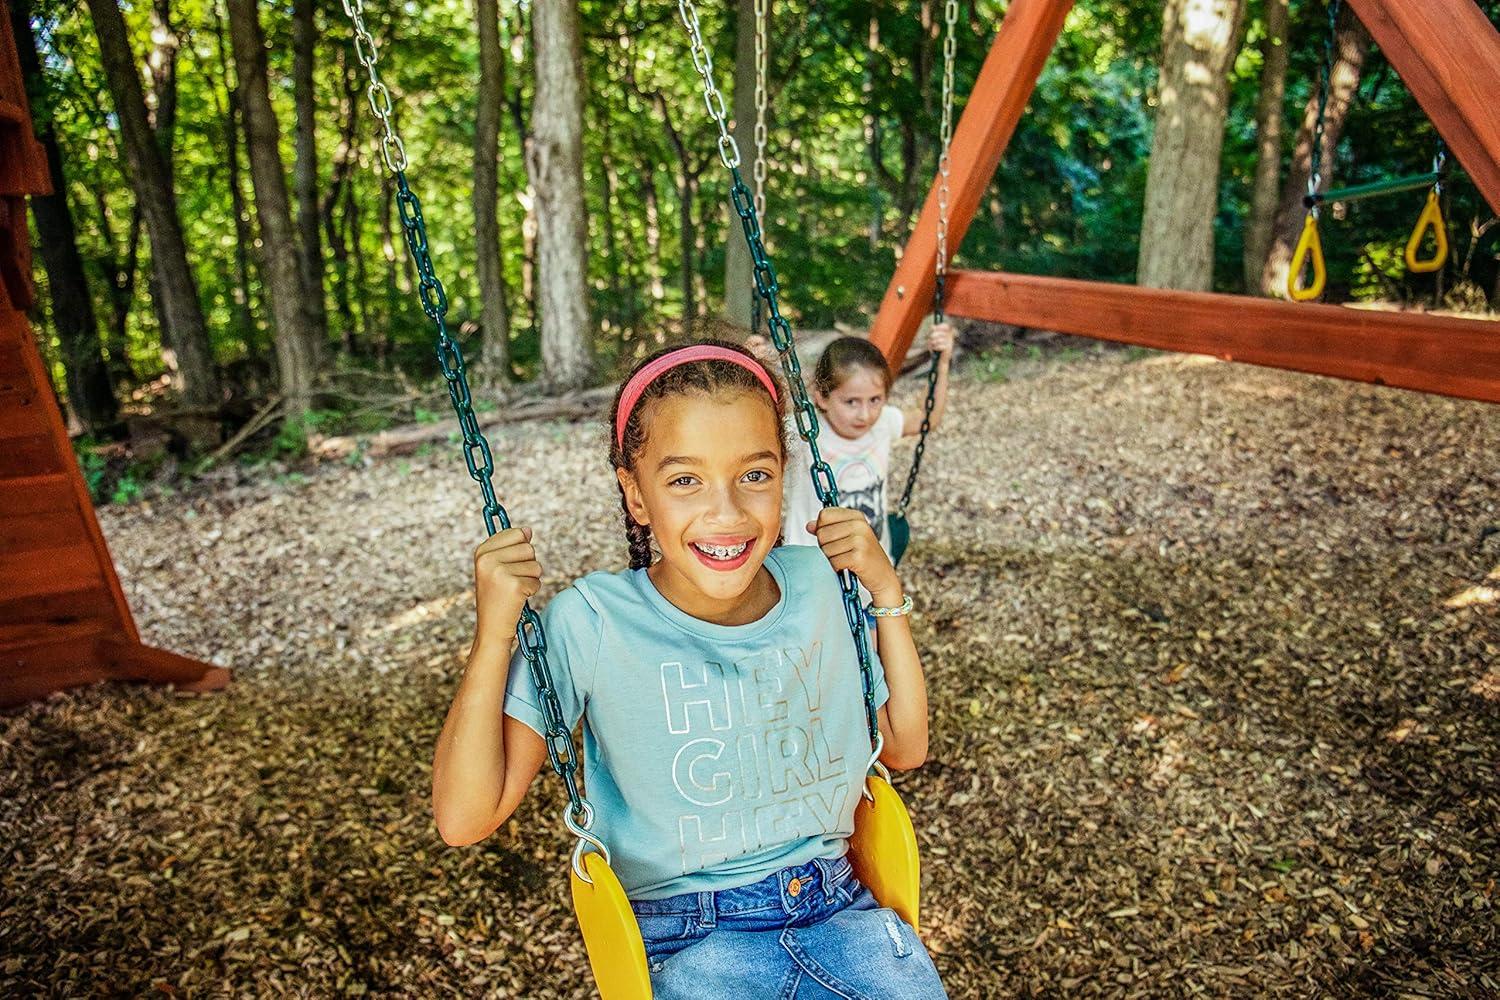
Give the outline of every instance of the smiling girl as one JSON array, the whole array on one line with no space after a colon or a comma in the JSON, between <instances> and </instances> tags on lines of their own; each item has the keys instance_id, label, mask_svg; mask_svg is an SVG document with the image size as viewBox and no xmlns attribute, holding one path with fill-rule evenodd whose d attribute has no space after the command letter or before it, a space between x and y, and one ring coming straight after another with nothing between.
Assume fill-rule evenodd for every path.
<instances>
[{"instance_id":1,"label":"smiling girl","mask_svg":"<svg viewBox=\"0 0 1500 1000\"><path fill-rule=\"evenodd\" d=\"M887 556L891 554L891 542L887 528L888 499L887 486L892 444L901 437L919 434L924 416L921 405L906 411L887 402L893 378L882 352L869 341L852 336L832 341L820 357L815 370L812 395L825 427L833 432L819 436L820 452L832 469L839 486L841 503L862 512ZM798 439L790 467L800 470L787 481L785 539L788 544L816 544L812 523L817 518L820 505L810 481L811 453ZM937 354L938 370L930 429L939 427L946 407L954 332L951 325L939 322L930 329L928 347Z\"/></svg>"},{"instance_id":2,"label":"smiling girl","mask_svg":"<svg viewBox=\"0 0 1500 1000\"><path fill-rule=\"evenodd\" d=\"M660 352L640 365L617 394L611 420L611 450L630 553L629 571L591 573L557 594L543 612L549 658L566 723L584 722L583 772L596 823L641 926L655 997L933 998L945 995L931 960L914 931L858 882L845 855L872 748L866 729L859 666L845 623L837 571L852 570L881 610L875 695L886 766L914 769L928 754L928 708L922 667L902 607L904 595L895 571L860 512L832 507L817 514L816 548L779 545L786 454L784 391L758 359L737 345L709 342ZM529 528L511 528L487 540L475 552L478 633L436 749L433 798L439 833L453 846L481 841L511 816L547 758L537 689L521 653L507 654L524 602L539 590L541 571Z\"/></svg>"}]
</instances>

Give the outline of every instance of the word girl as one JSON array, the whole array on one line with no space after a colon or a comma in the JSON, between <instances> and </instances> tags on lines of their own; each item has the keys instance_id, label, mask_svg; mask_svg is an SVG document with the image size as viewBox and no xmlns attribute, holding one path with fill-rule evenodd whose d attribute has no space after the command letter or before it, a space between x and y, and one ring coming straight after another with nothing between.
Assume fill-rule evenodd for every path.
<instances>
[{"instance_id":1,"label":"word girl","mask_svg":"<svg viewBox=\"0 0 1500 1000\"><path fill-rule=\"evenodd\" d=\"M843 613L837 571L852 570L870 591L878 616L881 655L873 668L885 765L915 769L928 754L928 711L923 670L902 607L909 608L895 570L859 511L828 508L816 517L816 547L779 546L785 457L784 392L765 365L738 345L708 342L662 351L640 364L615 397L610 455L620 491L631 569L589 574L556 595L543 611L550 666L566 724L584 720L583 776L596 821L642 929L655 998L944 998L934 964L913 930L858 882L845 855L871 752L858 665ZM464 675L435 749L433 801L439 833L452 846L479 842L511 817L547 758L537 689L521 653L508 654L523 604L539 590L541 571L529 528L511 528L487 540L475 552L478 627Z\"/></svg>"}]
</instances>

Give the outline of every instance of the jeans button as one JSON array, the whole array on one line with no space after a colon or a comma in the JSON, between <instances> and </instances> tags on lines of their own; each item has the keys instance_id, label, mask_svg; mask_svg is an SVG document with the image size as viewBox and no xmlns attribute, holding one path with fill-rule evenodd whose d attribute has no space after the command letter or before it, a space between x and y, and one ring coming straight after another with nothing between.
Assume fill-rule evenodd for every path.
<instances>
[{"instance_id":1,"label":"jeans button","mask_svg":"<svg viewBox=\"0 0 1500 1000\"><path fill-rule=\"evenodd\" d=\"M802 889L802 884L800 878L794 876L788 884L787 889L788 894L794 898L798 896Z\"/></svg>"}]
</instances>

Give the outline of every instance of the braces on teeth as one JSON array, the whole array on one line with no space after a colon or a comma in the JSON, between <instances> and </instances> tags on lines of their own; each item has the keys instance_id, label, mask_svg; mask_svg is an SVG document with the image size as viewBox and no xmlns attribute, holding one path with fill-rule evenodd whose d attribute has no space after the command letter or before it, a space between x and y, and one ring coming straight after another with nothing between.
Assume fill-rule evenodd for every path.
<instances>
[{"instance_id":1,"label":"braces on teeth","mask_svg":"<svg viewBox=\"0 0 1500 1000\"><path fill-rule=\"evenodd\" d=\"M695 547L714 558L724 560L735 558L745 550L748 542L732 547L709 545L694 543Z\"/></svg>"}]
</instances>

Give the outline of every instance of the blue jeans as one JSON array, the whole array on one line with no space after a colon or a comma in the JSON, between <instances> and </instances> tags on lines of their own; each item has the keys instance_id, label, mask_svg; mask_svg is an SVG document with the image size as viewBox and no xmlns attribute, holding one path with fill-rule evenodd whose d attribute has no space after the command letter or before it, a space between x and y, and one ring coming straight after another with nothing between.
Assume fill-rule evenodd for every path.
<instances>
[{"instance_id":1,"label":"blue jeans","mask_svg":"<svg viewBox=\"0 0 1500 1000\"><path fill-rule=\"evenodd\" d=\"M913 929L891 910L881 908L868 889L858 882L847 859L820 859L781 870L752 885L715 892L688 893L664 899L632 902L644 940L655 1000L703 1000L726 996L739 1000L851 1000L947 1000L933 962Z\"/></svg>"}]
</instances>

